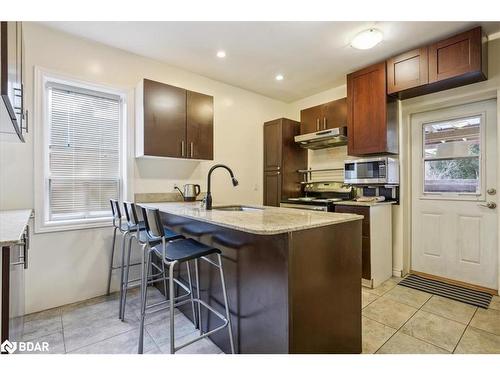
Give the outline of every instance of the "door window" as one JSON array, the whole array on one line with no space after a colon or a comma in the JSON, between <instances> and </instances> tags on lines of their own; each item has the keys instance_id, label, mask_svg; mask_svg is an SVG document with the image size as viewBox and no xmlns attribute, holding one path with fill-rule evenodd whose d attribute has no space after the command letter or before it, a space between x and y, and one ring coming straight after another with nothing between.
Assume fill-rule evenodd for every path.
<instances>
[{"instance_id":1,"label":"door window","mask_svg":"<svg viewBox=\"0 0 500 375\"><path fill-rule=\"evenodd\" d=\"M423 189L424 193L462 194L481 195L481 158L483 151L481 139L482 115L469 117L423 124L423 168L424 184Z\"/></svg>"}]
</instances>

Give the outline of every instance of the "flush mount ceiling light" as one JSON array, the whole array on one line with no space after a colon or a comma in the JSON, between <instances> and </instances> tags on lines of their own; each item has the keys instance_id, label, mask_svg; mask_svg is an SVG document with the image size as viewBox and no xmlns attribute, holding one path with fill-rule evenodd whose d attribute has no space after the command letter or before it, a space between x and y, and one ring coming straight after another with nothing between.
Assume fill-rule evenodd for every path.
<instances>
[{"instance_id":1,"label":"flush mount ceiling light","mask_svg":"<svg viewBox=\"0 0 500 375\"><path fill-rule=\"evenodd\" d=\"M275 79L278 81L282 81L284 78L285 77L281 74L279 74L275 76Z\"/></svg>"},{"instance_id":2,"label":"flush mount ceiling light","mask_svg":"<svg viewBox=\"0 0 500 375\"><path fill-rule=\"evenodd\" d=\"M369 29L361 32L357 34L351 42L351 46L357 49L363 50L372 48L382 41L383 37L382 32L376 29Z\"/></svg>"},{"instance_id":3,"label":"flush mount ceiling light","mask_svg":"<svg viewBox=\"0 0 500 375\"><path fill-rule=\"evenodd\" d=\"M222 50L221 50L217 52L216 55L219 58L225 58L226 56L226 52Z\"/></svg>"}]
</instances>

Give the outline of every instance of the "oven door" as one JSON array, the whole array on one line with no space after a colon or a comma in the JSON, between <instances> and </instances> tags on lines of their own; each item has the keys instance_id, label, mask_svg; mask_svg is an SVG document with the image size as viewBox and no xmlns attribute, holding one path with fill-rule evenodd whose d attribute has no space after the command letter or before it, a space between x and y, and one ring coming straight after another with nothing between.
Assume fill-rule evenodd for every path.
<instances>
[{"instance_id":1,"label":"oven door","mask_svg":"<svg viewBox=\"0 0 500 375\"><path fill-rule=\"evenodd\" d=\"M344 183L351 184L383 184L387 183L387 158L371 158L369 159L362 159L345 161L344 168Z\"/></svg>"},{"instance_id":2,"label":"oven door","mask_svg":"<svg viewBox=\"0 0 500 375\"><path fill-rule=\"evenodd\" d=\"M280 207L291 208L306 210L319 211L323 211L327 212L328 211L328 207L327 206L315 205L297 204L285 203L280 203Z\"/></svg>"}]
</instances>

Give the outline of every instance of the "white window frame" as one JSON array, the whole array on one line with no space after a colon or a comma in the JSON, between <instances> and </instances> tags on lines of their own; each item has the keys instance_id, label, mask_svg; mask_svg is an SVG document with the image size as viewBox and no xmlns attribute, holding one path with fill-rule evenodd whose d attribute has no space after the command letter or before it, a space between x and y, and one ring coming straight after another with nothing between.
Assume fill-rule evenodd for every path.
<instances>
[{"instance_id":1,"label":"white window frame","mask_svg":"<svg viewBox=\"0 0 500 375\"><path fill-rule=\"evenodd\" d=\"M484 200L486 181L485 182L486 177L484 172L486 167L485 163L486 147L486 133L484 128L486 119L486 112L463 112L458 115L452 115L431 121L431 122L420 122L421 134L421 163L420 167L421 183L420 199L429 200L447 200L470 201L479 201ZM463 118L468 118L470 117L480 117L480 144L479 167L480 171L479 176L479 191L474 193L470 192L463 192L459 193L455 192L426 192L424 187L425 183L425 126L429 124L450 121Z\"/></svg>"},{"instance_id":2,"label":"white window frame","mask_svg":"<svg viewBox=\"0 0 500 375\"><path fill-rule=\"evenodd\" d=\"M120 195L119 200L128 196L127 161L128 150L127 143L127 110L128 94L127 90L105 86L80 80L49 71L35 66L35 125L36 129L34 139L35 143L34 152L34 186L35 232L39 233L92 228L108 226L112 224L111 215L107 217L80 219L73 219L53 221L49 221L49 199L47 179L49 171L49 155L48 151L49 139L48 83L52 83L116 96L120 97Z\"/></svg>"}]
</instances>

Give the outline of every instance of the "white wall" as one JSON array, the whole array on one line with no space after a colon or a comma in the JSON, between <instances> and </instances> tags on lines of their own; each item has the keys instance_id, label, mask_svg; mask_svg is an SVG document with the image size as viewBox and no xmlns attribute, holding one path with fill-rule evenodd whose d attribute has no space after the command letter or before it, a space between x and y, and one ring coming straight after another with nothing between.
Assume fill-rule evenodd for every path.
<instances>
[{"instance_id":1,"label":"white wall","mask_svg":"<svg viewBox=\"0 0 500 375\"><path fill-rule=\"evenodd\" d=\"M141 78L149 78L214 96L214 162L148 159L137 160L130 157L134 192L172 192L173 183L196 182L204 186L207 169L216 162L225 163L232 167L241 185L234 189L224 171L214 173L213 190L215 200L227 203L236 201L249 204L262 203L262 123L283 116L288 108L287 104L170 66L163 63L52 30L41 25L25 22L24 27L26 58L27 106L33 120L33 68L38 66L85 81L131 90L135 87ZM26 292L27 312L32 312L100 295L105 291L111 228L37 234L33 235L30 265L26 279ZM33 153L33 134L41 125L33 122L25 144L4 143L0 144L0 209L32 208L34 196L33 161L38 156ZM129 134L133 134L133 106L129 112Z\"/></svg>"}]
</instances>

